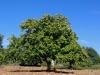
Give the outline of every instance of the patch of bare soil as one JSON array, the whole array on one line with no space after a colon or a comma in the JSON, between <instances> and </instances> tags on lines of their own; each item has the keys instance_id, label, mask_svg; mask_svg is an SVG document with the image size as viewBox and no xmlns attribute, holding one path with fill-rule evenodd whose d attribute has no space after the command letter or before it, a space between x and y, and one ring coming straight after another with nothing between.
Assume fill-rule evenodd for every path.
<instances>
[{"instance_id":1,"label":"patch of bare soil","mask_svg":"<svg viewBox=\"0 0 100 75\"><path fill-rule=\"evenodd\" d=\"M0 75L100 75L100 70L75 70L61 69L56 69L56 71L50 70L52 71L48 72L46 71L46 67L31 67L25 66L27 67L17 66L5 66L1 68L0 69Z\"/></svg>"}]
</instances>

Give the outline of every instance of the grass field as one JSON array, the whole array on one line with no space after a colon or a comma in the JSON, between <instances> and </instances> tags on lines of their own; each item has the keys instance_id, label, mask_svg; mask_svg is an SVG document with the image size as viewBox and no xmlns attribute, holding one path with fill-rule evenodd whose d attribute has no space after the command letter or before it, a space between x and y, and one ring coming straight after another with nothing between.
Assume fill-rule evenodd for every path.
<instances>
[{"instance_id":1,"label":"grass field","mask_svg":"<svg viewBox=\"0 0 100 75\"><path fill-rule=\"evenodd\" d=\"M100 71L100 65L93 65L90 67L85 67L82 69L91 69L98 70L99 69Z\"/></svg>"}]
</instances>

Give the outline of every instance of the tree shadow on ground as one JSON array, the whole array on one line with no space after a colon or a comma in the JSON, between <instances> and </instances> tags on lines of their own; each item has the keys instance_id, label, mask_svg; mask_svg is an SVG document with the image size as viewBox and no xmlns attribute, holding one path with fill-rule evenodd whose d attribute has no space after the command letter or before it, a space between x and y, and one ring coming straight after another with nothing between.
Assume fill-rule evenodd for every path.
<instances>
[{"instance_id":1,"label":"tree shadow on ground","mask_svg":"<svg viewBox=\"0 0 100 75\"><path fill-rule=\"evenodd\" d=\"M59 73L70 74L74 74L74 72L70 72L62 71L52 70L48 71L46 70L15 70L13 71L9 71L12 72L50 72Z\"/></svg>"}]
</instances>

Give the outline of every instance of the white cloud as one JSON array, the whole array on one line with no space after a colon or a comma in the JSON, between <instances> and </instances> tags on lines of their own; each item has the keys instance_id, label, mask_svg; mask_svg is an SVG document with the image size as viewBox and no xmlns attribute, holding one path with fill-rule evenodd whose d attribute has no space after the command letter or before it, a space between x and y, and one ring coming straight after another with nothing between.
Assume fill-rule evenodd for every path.
<instances>
[{"instance_id":1,"label":"white cloud","mask_svg":"<svg viewBox=\"0 0 100 75\"><path fill-rule=\"evenodd\" d=\"M4 38L3 40L3 44L2 44L5 49L9 43L10 42L6 39L8 38Z\"/></svg>"},{"instance_id":2,"label":"white cloud","mask_svg":"<svg viewBox=\"0 0 100 75\"><path fill-rule=\"evenodd\" d=\"M80 43L88 44L92 43L85 40L79 40Z\"/></svg>"}]
</instances>

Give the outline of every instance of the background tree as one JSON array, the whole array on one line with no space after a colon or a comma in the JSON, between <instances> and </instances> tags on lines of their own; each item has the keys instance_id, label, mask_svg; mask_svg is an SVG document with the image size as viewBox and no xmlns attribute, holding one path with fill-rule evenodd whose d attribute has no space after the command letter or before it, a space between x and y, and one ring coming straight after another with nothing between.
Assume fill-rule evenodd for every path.
<instances>
[{"instance_id":1,"label":"background tree","mask_svg":"<svg viewBox=\"0 0 100 75\"><path fill-rule=\"evenodd\" d=\"M68 45L64 48L63 49L61 54L59 58L60 58L59 61L63 62L61 63L65 62L63 63L67 62L68 64L66 67L68 66L69 69L79 69L81 67L86 66L86 63L88 63L88 55L87 54L78 43L76 40L72 40L69 45ZM65 49L65 50L64 51L64 49ZM66 51L66 49L67 49L67 50Z\"/></svg>"},{"instance_id":2,"label":"background tree","mask_svg":"<svg viewBox=\"0 0 100 75\"><path fill-rule=\"evenodd\" d=\"M21 51L19 45L20 47L20 38L18 38L13 35L8 39L10 42L7 49L5 51L5 59L4 59L6 63L12 62L13 63L18 61L20 57L20 53Z\"/></svg>"},{"instance_id":3,"label":"background tree","mask_svg":"<svg viewBox=\"0 0 100 75\"><path fill-rule=\"evenodd\" d=\"M87 53L90 59L91 65L95 65L100 63L100 56L99 55L96 51L96 50L91 47L83 47L84 49Z\"/></svg>"},{"instance_id":4,"label":"background tree","mask_svg":"<svg viewBox=\"0 0 100 75\"><path fill-rule=\"evenodd\" d=\"M1 33L0 36L0 65L2 63L4 55L3 57L3 47L2 42L3 44L3 37L4 37Z\"/></svg>"},{"instance_id":5,"label":"background tree","mask_svg":"<svg viewBox=\"0 0 100 75\"><path fill-rule=\"evenodd\" d=\"M24 66L30 66L34 65L37 66L38 64L38 62L39 64L41 60L40 59L39 60L37 56L37 59L35 55L33 58L32 54L35 52L29 51L31 50L27 48L25 44L25 48L23 45L24 42L20 40L23 40L23 38L18 38L13 35L9 38L10 44L9 43L8 48L5 53L5 58L6 56L5 61L9 61L7 63L11 62L10 63L12 62L13 63L17 62L15 63L19 63L19 65ZM24 39L24 41L25 41L25 40Z\"/></svg>"},{"instance_id":6,"label":"background tree","mask_svg":"<svg viewBox=\"0 0 100 75\"><path fill-rule=\"evenodd\" d=\"M3 44L3 37L4 37L1 33L0 36L0 48L3 48L2 42Z\"/></svg>"},{"instance_id":7,"label":"background tree","mask_svg":"<svg viewBox=\"0 0 100 75\"><path fill-rule=\"evenodd\" d=\"M35 19L28 19L20 25L20 27L23 32L20 37L20 41L16 43L16 44L14 42L15 41L11 41L11 43L14 43L14 47L12 44L10 47L11 49L15 48L14 50L19 49L17 50L21 50L20 57L21 60L26 64L30 62L33 63L31 62L35 63L34 62L38 63L44 61L47 63L47 70L50 70L51 66L51 61L53 60L62 59L67 61L65 62L70 62L70 67L72 67L72 63L73 64L79 61L80 62L84 62L85 59L87 59L87 55L85 53L82 49L80 45L76 42L78 38L77 37L75 33L75 32L72 31L70 24L67 17L64 17L60 14L58 15L53 16L49 15L44 15L44 17L37 20ZM15 45L18 46L16 48L15 46Z\"/></svg>"}]
</instances>

